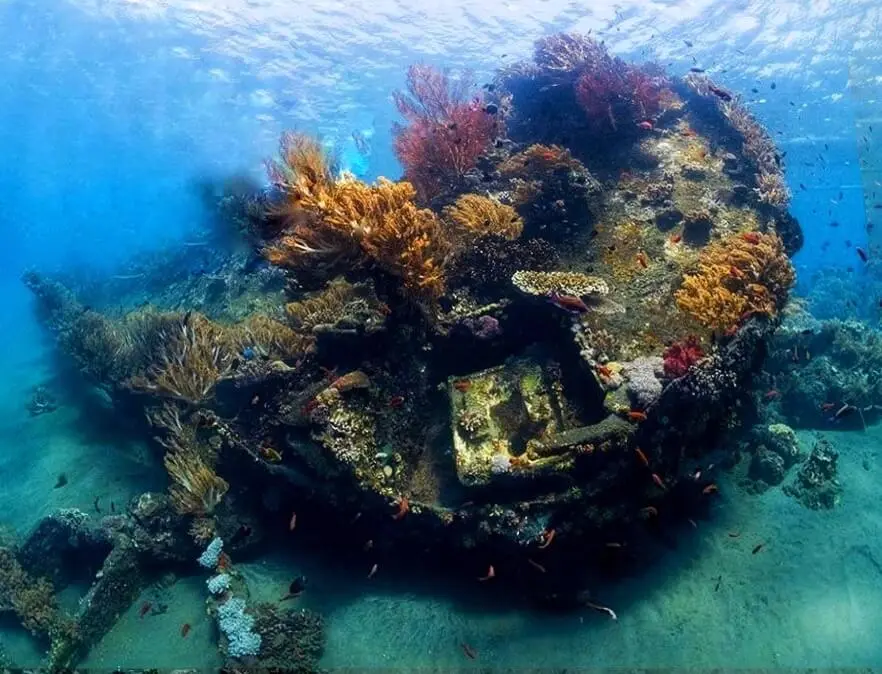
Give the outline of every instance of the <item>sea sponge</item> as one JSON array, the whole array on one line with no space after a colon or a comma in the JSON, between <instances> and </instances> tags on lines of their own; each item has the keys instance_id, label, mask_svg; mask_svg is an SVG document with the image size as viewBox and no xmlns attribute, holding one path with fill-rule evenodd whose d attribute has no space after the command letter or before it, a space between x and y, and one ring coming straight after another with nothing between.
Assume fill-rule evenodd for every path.
<instances>
[{"instance_id":1,"label":"sea sponge","mask_svg":"<svg viewBox=\"0 0 882 674\"><path fill-rule=\"evenodd\" d=\"M747 315L754 313L776 316L786 303L790 289L795 281L794 271L778 235L748 232L738 235L732 235L707 247L699 256L697 272L686 276L675 296L678 307L710 329L727 330L735 326Z\"/></svg>"},{"instance_id":2,"label":"sea sponge","mask_svg":"<svg viewBox=\"0 0 882 674\"><path fill-rule=\"evenodd\" d=\"M445 219L450 222L461 237L467 241L486 235L497 235L512 240L517 239L522 233L524 224L523 220L511 206L503 204L491 198L475 194L465 194L457 199L455 203L444 210Z\"/></svg>"}]
</instances>

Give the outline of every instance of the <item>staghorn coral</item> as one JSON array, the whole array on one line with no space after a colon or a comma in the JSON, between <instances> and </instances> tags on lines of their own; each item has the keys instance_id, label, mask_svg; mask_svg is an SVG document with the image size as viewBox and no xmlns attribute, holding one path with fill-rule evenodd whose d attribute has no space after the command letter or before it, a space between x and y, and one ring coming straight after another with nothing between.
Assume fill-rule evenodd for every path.
<instances>
[{"instance_id":1,"label":"staghorn coral","mask_svg":"<svg viewBox=\"0 0 882 674\"><path fill-rule=\"evenodd\" d=\"M470 169L475 166L480 155L486 150L497 133L498 124L494 116L487 113L480 98L469 95L471 77L467 74L458 81L451 81L447 75L427 65L418 64L410 67L407 76L407 92L395 92L394 99L398 111L407 121L406 125L396 124L393 129L395 154L405 168L404 177L415 186L421 199L427 201L454 184Z\"/></svg>"},{"instance_id":2,"label":"staghorn coral","mask_svg":"<svg viewBox=\"0 0 882 674\"><path fill-rule=\"evenodd\" d=\"M490 235L501 236L511 240L517 239L523 231L523 220L512 207L501 203L491 198L474 194L465 194L457 199L454 204L445 208L444 213L445 218L454 225L455 231L468 243L481 236Z\"/></svg>"},{"instance_id":3,"label":"staghorn coral","mask_svg":"<svg viewBox=\"0 0 882 674\"><path fill-rule=\"evenodd\" d=\"M165 467L172 481L169 491L172 504L180 514L188 514L203 517L211 514L222 499L229 487L228 483L217 475L212 468L205 463L195 451L180 448L166 453L164 460Z\"/></svg>"},{"instance_id":4,"label":"staghorn coral","mask_svg":"<svg viewBox=\"0 0 882 674\"><path fill-rule=\"evenodd\" d=\"M675 296L678 307L710 329L727 330L737 325L747 314L758 313L774 316L783 308L795 279L794 271L778 235L750 232L740 235L733 235L709 246L700 254L697 272L686 276Z\"/></svg>"}]
</instances>

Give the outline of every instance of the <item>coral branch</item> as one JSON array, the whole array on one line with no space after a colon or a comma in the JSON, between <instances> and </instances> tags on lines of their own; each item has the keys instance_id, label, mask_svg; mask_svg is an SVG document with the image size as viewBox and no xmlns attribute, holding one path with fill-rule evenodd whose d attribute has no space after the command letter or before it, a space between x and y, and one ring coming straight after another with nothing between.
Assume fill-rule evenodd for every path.
<instances>
[{"instance_id":1,"label":"coral branch","mask_svg":"<svg viewBox=\"0 0 882 674\"><path fill-rule=\"evenodd\" d=\"M428 200L455 183L470 169L474 167L478 158L487 148L497 132L497 123L494 116L486 113L480 98L469 98L468 76L454 83L444 74L427 65L414 65L409 69L407 77L407 92L395 92L394 98L398 112L407 120L407 125L394 125L394 151L405 169L405 178L415 186L421 199Z\"/></svg>"},{"instance_id":2,"label":"coral branch","mask_svg":"<svg viewBox=\"0 0 882 674\"><path fill-rule=\"evenodd\" d=\"M758 313L774 316L783 308L795 279L794 271L778 235L750 232L740 235L733 235L706 248L700 255L698 272L685 277L680 289L675 293L676 302L681 309L710 329L728 330L739 323L747 314Z\"/></svg>"}]
</instances>

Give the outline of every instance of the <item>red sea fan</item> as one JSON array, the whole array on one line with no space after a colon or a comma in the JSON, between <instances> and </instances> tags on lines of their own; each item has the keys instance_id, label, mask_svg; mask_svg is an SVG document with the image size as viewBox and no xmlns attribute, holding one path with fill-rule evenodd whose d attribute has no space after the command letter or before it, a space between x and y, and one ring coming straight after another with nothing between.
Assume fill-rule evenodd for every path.
<instances>
[{"instance_id":1,"label":"red sea fan","mask_svg":"<svg viewBox=\"0 0 882 674\"><path fill-rule=\"evenodd\" d=\"M479 157L487 148L496 134L497 124L495 117L485 111L485 107L479 98L469 98L468 77L454 83L443 73L427 65L414 65L409 69L407 79L407 92L396 92L394 98L398 111L409 123L394 126L394 149L405 170L405 178L415 186L421 199L428 200L463 176L465 172L474 167Z\"/></svg>"},{"instance_id":2,"label":"red sea fan","mask_svg":"<svg viewBox=\"0 0 882 674\"><path fill-rule=\"evenodd\" d=\"M695 336L690 336L683 340L671 344L665 351L663 355L663 366L665 376L671 379L677 378L682 376L696 363L704 357L704 353L700 347L698 340Z\"/></svg>"},{"instance_id":3,"label":"red sea fan","mask_svg":"<svg viewBox=\"0 0 882 674\"><path fill-rule=\"evenodd\" d=\"M576 99L585 112L589 122L597 131L617 131L624 126L631 125L650 119L659 113L661 106L661 95L666 81L662 73L651 66L637 67L631 66L620 59L604 53L586 64L575 85Z\"/></svg>"}]
</instances>

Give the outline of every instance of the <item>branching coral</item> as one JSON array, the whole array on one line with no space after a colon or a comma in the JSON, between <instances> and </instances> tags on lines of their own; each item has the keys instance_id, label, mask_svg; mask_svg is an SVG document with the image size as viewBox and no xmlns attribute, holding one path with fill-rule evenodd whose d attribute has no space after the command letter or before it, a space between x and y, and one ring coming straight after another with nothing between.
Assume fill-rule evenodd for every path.
<instances>
[{"instance_id":1,"label":"branching coral","mask_svg":"<svg viewBox=\"0 0 882 674\"><path fill-rule=\"evenodd\" d=\"M405 289L415 295L432 298L440 296L444 288L443 266L448 253L448 246L440 222L433 212L416 206L414 186L407 182L394 183L382 178L376 185L368 185L350 176L345 176L336 181L326 180L328 173L309 165L308 169L301 169L295 163L287 173L277 171L277 176L284 181L286 175L294 176L292 183L283 183L282 188L289 199L288 209L293 218L293 224L267 252L268 259L275 264L294 267L310 266L318 258L339 260L344 257L371 261L385 271L401 279ZM300 154L292 157L283 156L283 163L299 161ZM307 177L303 179L298 178L302 170Z\"/></svg>"},{"instance_id":2,"label":"branching coral","mask_svg":"<svg viewBox=\"0 0 882 674\"><path fill-rule=\"evenodd\" d=\"M454 225L454 231L468 242L485 235L495 235L504 237L511 240L516 239L520 236L523 230L523 220L512 207L501 203L493 199L475 194L467 194L460 197L455 203L444 210L444 215L447 220Z\"/></svg>"},{"instance_id":3,"label":"branching coral","mask_svg":"<svg viewBox=\"0 0 882 674\"><path fill-rule=\"evenodd\" d=\"M116 379L125 365L126 345L125 335L113 321L89 309L76 317L60 335L60 343L63 349L73 357L82 371L103 383L108 383Z\"/></svg>"},{"instance_id":4,"label":"branching coral","mask_svg":"<svg viewBox=\"0 0 882 674\"><path fill-rule=\"evenodd\" d=\"M244 321L229 328L229 338L239 353L247 348L252 348L271 360L293 360L301 357L312 351L315 339L310 335L304 335L297 332L287 325L262 314L253 314Z\"/></svg>"},{"instance_id":5,"label":"branching coral","mask_svg":"<svg viewBox=\"0 0 882 674\"><path fill-rule=\"evenodd\" d=\"M795 279L794 271L778 235L749 232L741 235L733 235L706 248L699 257L697 273L685 276L681 288L674 294L678 306L708 328L726 330L738 324L747 314L758 313L774 316L783 308Z\"/></svg>"},{"instance_id":6,"label":"branching coral","mask_svg":"<svg viewBox=\"0 0 882 674\"><path fill-rule=\"evenodd\" d=\"M369 284L350 284L342 278L336 278L322 291L306 299L285 305L288 319L297 331L309 333L316 333L327 327L343 324L364 326L367 330L381 326L389 309L382 304Z\"/></svg>"},{"instance_id":7,"label":"branching coral","mask_svg":"<svg viewBox=\"0 0 882 674\"><path fill-rule=\"evenodd\" d=\"M132 388L196 404L200 403L208 397L218 379L229 371L234 353L227 337L222 328L201 315L188 312L184 314L165 315L162 320L170 322L169 328L155 332L149 330L136 334L141 343L151 352L150 363L145 374L133 377L130 381Z\"/></svg>"},{"instance_id":8,"label":"branching coral","mask_svg":"<svg viewBox=\"0 0 882 674\"><path fill-rule=\"evenodd\" d=\"M394 150L405 169L405 178L415 186L421 199L430 199L455 182L477 163L478 158L487 148L498 131L495 117L487 113L481 100L470 95L470 76L454 82L445 74L427 65L410 66L407 77L407 92L397 92L394 97L398 111L407 120L407 124L394 126Z\"/></svg>"},{"instance_id":9,"label":"branching coral","mask_svg":"<svg viewBox=\"0 0 882 674\"><path fill-rule=\"evenodd\" d=\"M164 461L166 469L173 483L169 489L172 504L180 514L189 514L203 517L212 513L229 488L228 483L217 475L211 467L207 465L195 451L180 448L166 453Z\"/></svg>"}]
</instances>

